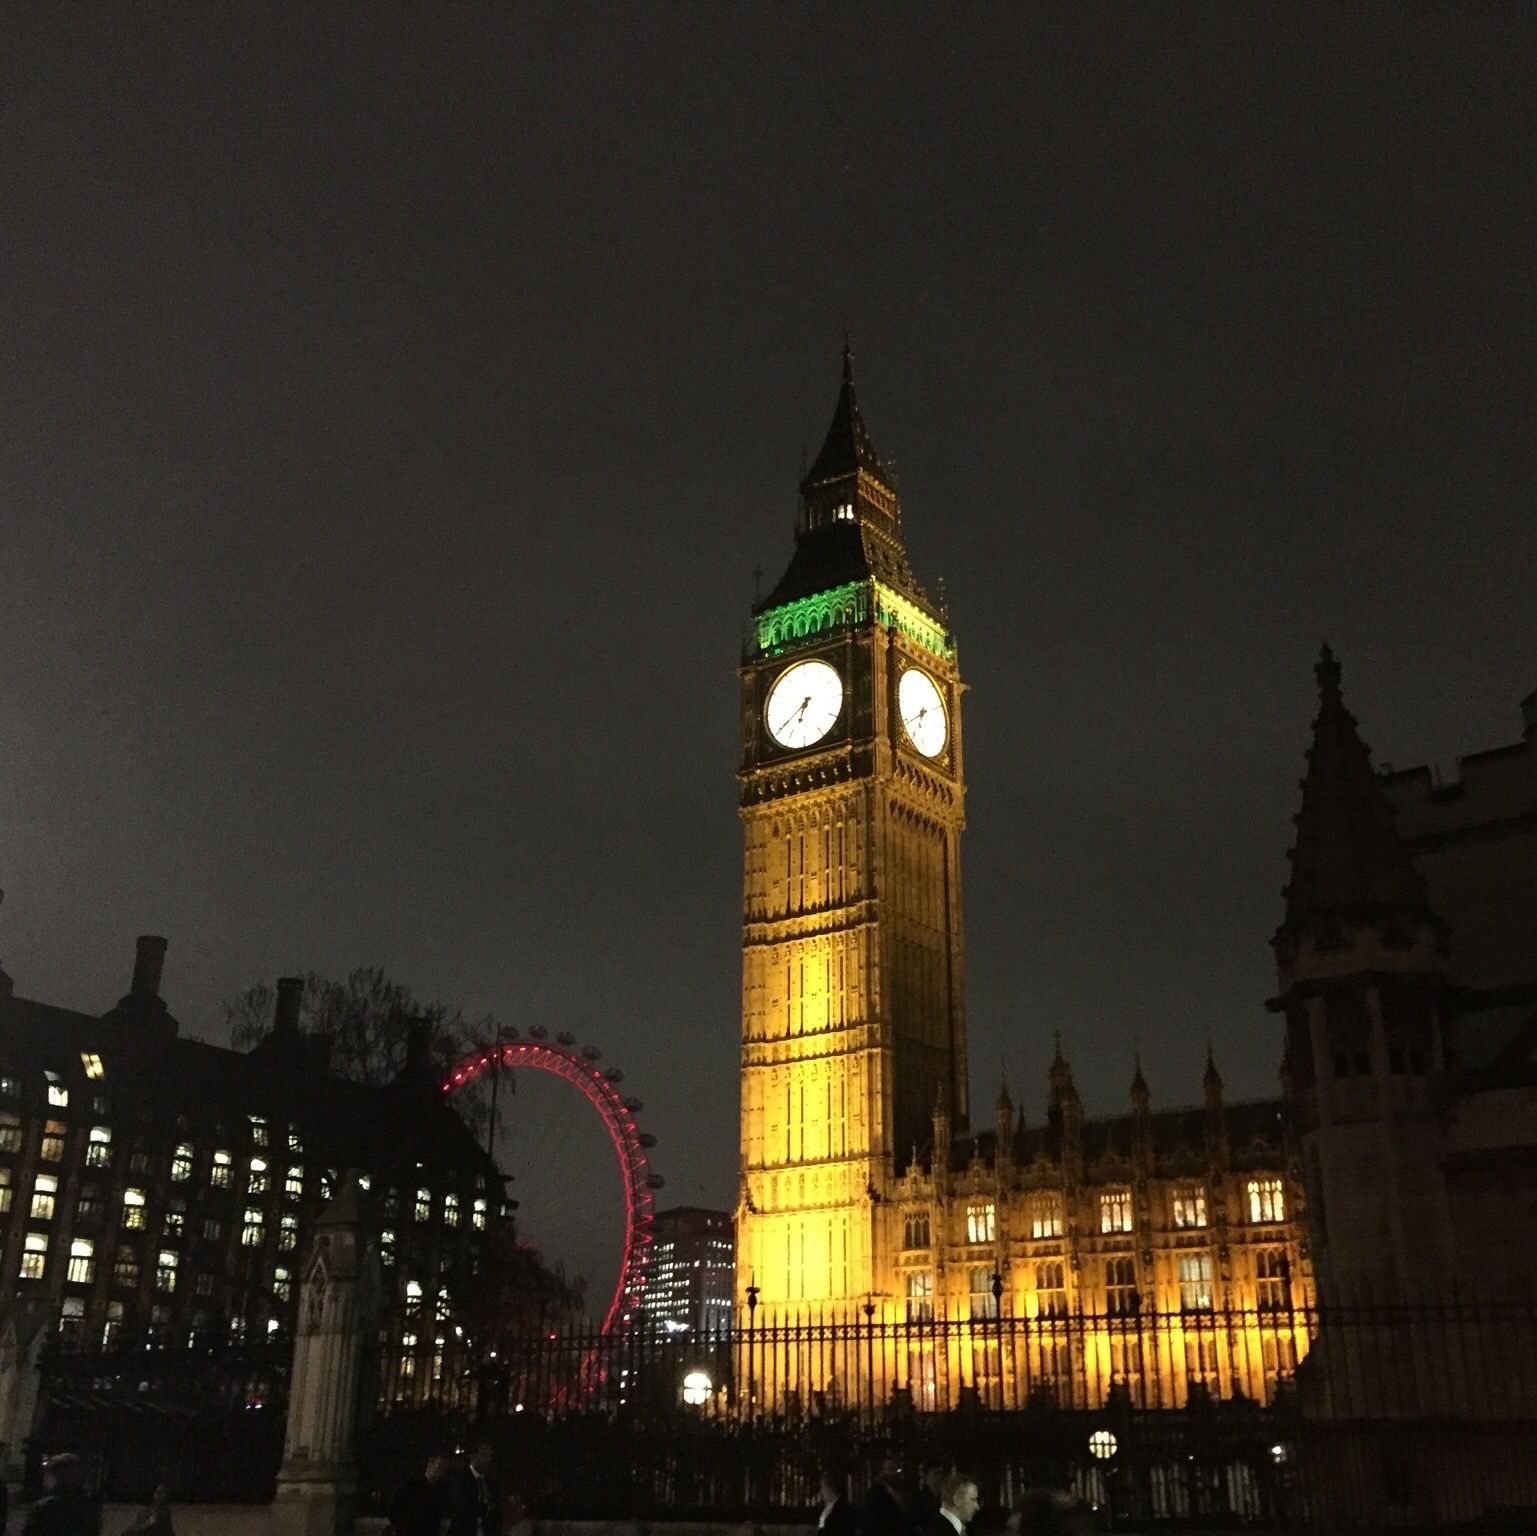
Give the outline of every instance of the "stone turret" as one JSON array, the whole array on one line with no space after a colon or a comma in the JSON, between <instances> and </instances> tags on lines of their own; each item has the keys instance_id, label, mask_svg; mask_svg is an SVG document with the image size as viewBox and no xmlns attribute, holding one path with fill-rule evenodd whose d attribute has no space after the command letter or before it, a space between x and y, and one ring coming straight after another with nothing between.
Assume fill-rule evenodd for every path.
<instances>
[{"instance_id":1,"label":"stone turret","mask_svg":"<svg viewBox=\"0 0 1537 1536\"><path fill-rule=\"evenodd\" d=\"M1135 1070L1130 1089L1130 1098L1132 1109L1132 1143L1133 1161L1144 1178L1152 1169L1154 1154L1152 1120L1150 1106L1150 1091L1144 1075L1139 1053L1135 1059Z\"/></svg>"},{"instance_id":2,"label":"stone turret","mask_svg":"<svg viewBox=\"0 0 1537 1536\"><path fill-rule=\"evenodd\" d=\"M271 1513L271 1536L351 1536L355 1513L356 1439L368 1342L377 1335L381 1314L381 1280L363 1192L354 1173L320 1214L301 1282L295 1354L283 1460Z\"/></svg>"},{"instance_id":3,"label":"stone turret","mask_svg":"<svg viewBox=\"0 0 1537 1536\"><path fill-rule=\"evenodd\" d=\"M1058 1143L1064 1174L1071 1183L1081 1182L1083 1174L1083 1109L1070 1066L1062 1052L1061 1038L1059 1032L1056 1037L1054 1057L1049 1068L1049 1099L1048 1120Z\"/></svg>"},{"instance_id":4,"label":"stone turret","mask_svg":"<svg viewBox=\"0 0 1537 1536\"><path fill-rule=\"evenodd\" d=\"M1339 663L1325 646L1316 670L1321 700L1307 760L1283 920L1274 940L1280 990L1271 1006L1286 1016L1285 1081L1301 1144L1321 1282L1333 1295L1415 1298L1438 1295L1451 1283L1453 1245L1442 1161L1445 1136L1434 1085L1442 1067L1445 929L1428 904L1425 883L1413 863L1353 717L1344 706Z\"/></svg>"},{"instance_id":5,"label":"stone turret","mask_svg":"<svg viewBox=\"0 0 1537 1536\"><path fill-rule=\"evenodd\" d=\"M1215 1061L1213 1050L1209 1044L1203 1079L1203 1101L1205 1109L1205 1138L1208 1160L1214 1169L1227 1165L1229 1153L1226 1118L1224 1107L1224 1084Z\"/></svg>"},{"instance_id":6,"label":"stone turret","mask_svg":"<svg viewBox=\"0 0 1537 1536\"><path fill-rule=\"evenodd\" d=\"M996 1136L995 1157L999 1167L1005 1166L1012 1161L1013 1147L1014 1107L1005 1082L1000 1084L999 1094L995 1106L995 1132Z\"/></svg>"}]
</instances>

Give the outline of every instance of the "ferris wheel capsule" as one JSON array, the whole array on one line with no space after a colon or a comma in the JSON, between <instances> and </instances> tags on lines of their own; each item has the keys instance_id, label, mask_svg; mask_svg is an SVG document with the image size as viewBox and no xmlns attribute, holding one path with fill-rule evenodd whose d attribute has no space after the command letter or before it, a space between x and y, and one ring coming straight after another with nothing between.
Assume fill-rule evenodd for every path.
<instances>
[{"instance_id":1,"label":"ferris wheel capsule","mask_svg":"<svg viewBox=\"0 0 1537 1536\"><path fill-rule=\"evenodd\" d=\"M562 1031L555 1036L557 1043L566 1046L574 1046L576 1038L573 1033L566 1031Z\"/></svg>"}]
</instances>

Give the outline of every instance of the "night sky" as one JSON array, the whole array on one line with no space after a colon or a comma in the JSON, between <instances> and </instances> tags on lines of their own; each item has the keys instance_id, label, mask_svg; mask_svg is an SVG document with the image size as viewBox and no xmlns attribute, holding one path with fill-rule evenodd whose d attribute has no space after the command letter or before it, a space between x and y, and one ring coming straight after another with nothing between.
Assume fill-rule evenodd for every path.
<instances>
[{"instance_id":1,"label":"night sky","mask_svg":"<svg viewBox=\"0 0 1537 1536\"><path fill-rule=\"evenodd\" d=\"M1157 1104L1192 1101L1209 1037L1235 1098L1275 1092L1279 1031L1263 1006L1321 639L1341 653L1347 695L1380 762L1439 762L1517 737L1519 697L1536 686L1534 15L1528 6L571 5L12 6L0 51L0 573L0 955L22 994L99 1012L125 991L137 932L168 935L167 996L187 1032L218 1037L220 1000L258 978L379 963L426 996L596 1040L646 1104L670 1198L731 1204L735 1189L740 888L734 665L759 566L771 582L789 557L802 448L815 452L833 407L845 325L873 440L900 468L910 555L922 581L944 576L968 684L965 903L974 1092L990 1103L1001 1064L1034 1120L1059 1028L1091 1111L1121 1109L1139 1045Z\"/></svg>"}]
</instances>

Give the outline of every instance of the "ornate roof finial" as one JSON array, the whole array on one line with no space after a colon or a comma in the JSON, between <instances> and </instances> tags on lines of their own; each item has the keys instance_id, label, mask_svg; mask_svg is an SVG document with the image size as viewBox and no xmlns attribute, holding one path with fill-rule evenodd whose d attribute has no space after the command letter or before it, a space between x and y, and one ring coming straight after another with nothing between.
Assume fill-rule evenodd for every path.
<instances>
[{"instance_id":1,"label":"ornate roof finial","mask_svg":"<svg viewBox=\"0 0 1537 1536\"><path fill-rule=\"evenodd\" d=\"M1325 641L1322 645L1319 659L1315 666L1315 673L1321 693L1325 698L1340 696L1341 674L1341 667L1330 645Z\"/></svg>"},{"instance_id":2,"label":"ornate roof finial","mask_svg":"<svg viewBox=\"0 0 1537 1536\"><path fill-rule=\"evenodd\" d=\"M1149 1096L1149 1088L1144 1075L1139 1050L1134 1055L1135 1070L1131 1086L1131 1095L1134 1102L1146 1103Z\"/></svg>"},{"instance_id":3,"label":"ornate roof finial","mask_svg":"<svg viewBox=\"0 0 1537 1536\"><path fill-rule=\"evenodd\" d=\"M1205 1071L1203 1075L1203 1085L1209 1094L1213 1091L1220 1092L1223 1086L1223 1081L1216 1065L1212 1043L1209 1039Z\"/></svg>"},{"instance_id":4,"label":"ornate roof finial","mask_svg":"<svg viewBox=\"0 0 1537 1536\"><path fill-rule=\"evenodd\" d=\"M1391 913L1407 913L1429 920L1424 883L1399 835L1392 810L1353 717L1346 709L1340 688L1341 668L1331 648L1325 643L1315 668L1321 698L1308 753L1295 841L1290 856L1291 872L1286 891L1286 913L1277 942L1317 922L1364 921Z\"/></svg>"},{"instance_id":5,"label":"ornate roof finial","mask_svg":"<svg viewBox=\"0 0 1537 1536\"><path fill-rule=\"evenodd\" d=\"M855 395L852 346L846 337L843 348L840 390L832 419L822 446L801 482L802 493L818 483L850 477L863 472L894 492L894 476L877 454L861 416Z\"/></svg>"}]
</instances>

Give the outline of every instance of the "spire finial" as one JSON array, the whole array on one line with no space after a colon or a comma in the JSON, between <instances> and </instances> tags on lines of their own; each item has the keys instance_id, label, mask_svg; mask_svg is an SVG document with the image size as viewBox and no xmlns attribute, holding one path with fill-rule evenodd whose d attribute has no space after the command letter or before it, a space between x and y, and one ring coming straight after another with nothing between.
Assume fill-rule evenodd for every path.
<instances>
[{"instance_id":1,"label":"spire finial","mask_svg":"<svg viewBox=\"0 0 1537 1536\"><path fill-rule=\"evenodd\" d=\"M1203 1077L1203 1084L1209 1090L1222 1088L1222 1079L1215 1061L1213 1044L1209 1038L1205 1071Z\"/></svg>"},{"instance_id":2,"label":"spire finial","mask_svg":"<svg viewBox=\"0 0 1537 1536\"><path fill-rule=\"evenodd\" d=\"M1330 645L1325 641L1322 645L1319 659L1315 666L1315 676L1318 682L1321 696L1327 701L1334 702L1341 699L1341 667Z\"/></svg>"},{"instance_id":3,"label":"spire finial","mask_svg":"<svg viewBox=\"0 0 1537 1536\"><path fill-rule=\"evenodd\" d=\"M801 490L804 495L812 486L865 473L894 492L894 476L877 455L861 416L855 396L852 343L846 336L842 351L841 381L834 413L822 446L802 478Z\"/></svg>"},{"instance_id":4,"label":"spire finial","mask_svg":"<svg viewBox=\"0 0 1537 1536\"><path fill-rule=\"evenodd\" d=\"M1131 1090L1134 1099L1147 1097L1149 1090L1144 1074L1139 1050L1134 1053L1134 1076L1132 1081Z\"/></svg>"},{"instance_id":5,"label":"spire finial","mask_svg":"<svg viewBox=\"0 0 1537 1536\"><path fill-rule=\"evenodd\" d=\"M1276 941L1286 948L1317 923L1359 922L1397 910L1423 920L1428 919L1424 884L1398 831L1393 810L1341 691L1341 667L1330 645L1323 644L1315 669L1320 698L1309 749L1286 894L1286 915Z\"/></svg>"}]
</instances>

